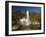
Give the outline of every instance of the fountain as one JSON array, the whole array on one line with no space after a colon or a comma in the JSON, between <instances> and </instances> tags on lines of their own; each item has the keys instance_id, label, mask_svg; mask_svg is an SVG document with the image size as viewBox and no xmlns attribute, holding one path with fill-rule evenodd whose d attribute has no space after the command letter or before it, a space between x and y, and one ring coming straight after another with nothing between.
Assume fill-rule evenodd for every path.
<instances>
[{"instance_id":1,"label":"fountain","mask_svg":"<svg viewBox=\"0 0 46 37\"><path fill-rule=\"evenodd\" d=\"M29 11L27 11L26 16L27 14L27 18L23 17L23 18L19 20L22 22L19 22L23 25L29 26L30 24L29 15Z\"/></svg>"}]
</instances>

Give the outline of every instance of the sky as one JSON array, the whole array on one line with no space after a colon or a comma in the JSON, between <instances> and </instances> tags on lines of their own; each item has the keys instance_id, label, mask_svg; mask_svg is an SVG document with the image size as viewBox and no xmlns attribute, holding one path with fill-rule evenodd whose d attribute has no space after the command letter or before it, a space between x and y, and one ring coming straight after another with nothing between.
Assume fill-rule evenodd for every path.
<instances>
[{"instance_id":1,"label":"sky","mask_svg":"<svg viewBox=\"0 0 46 37\"><path fill-rule=\"evenodd\" d=\"M28 11L27 10L31 12L33 12L40 13L41 11L41 7L34 7L22 6L12 6L12 10L13 12L18 11L26 11L24 10Z\"/></svg>"}]
</instances>

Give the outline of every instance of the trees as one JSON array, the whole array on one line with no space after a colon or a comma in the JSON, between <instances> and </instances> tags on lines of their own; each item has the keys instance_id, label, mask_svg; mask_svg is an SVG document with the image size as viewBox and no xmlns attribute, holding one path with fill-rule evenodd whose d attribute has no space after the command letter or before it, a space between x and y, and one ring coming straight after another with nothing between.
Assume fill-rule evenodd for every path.
<instances>
[{"instance_id":1,"label":"trees","mask_svg":"<svg viewBox=\"0 0 46 37\"><path fill-rule=\"evenodd\" d=\"M35 25L31 23L34 23L32 22L36 23L36 22L40 23L41 21L41 15L39 14L34 13L30 14L32 13L29 14L30 22L31 24L28 26L24 25L24 26L21 25L19 20L24 17L27 18L25 13L20 12L16 12L14 13L13 11L12 19L12 23L13 27L16 26L17 26L19 30L31 29L37 29L35 28L39 29L40 28L40 24Z\"/></svg>"},{"instance_id":2,"label":"trees","mask_svg":"<svg viewBox=\"0 0 46 37\"><path fill-rule=\"evenodd\" d=\"M40 22L41 20L41 16L38 14L33 14L30 16L32 21L36 22Z\"/></svg>"}]
</instances>

